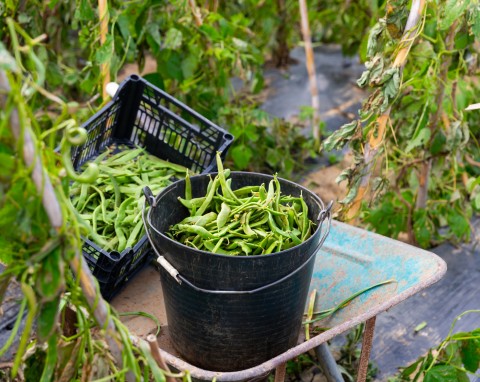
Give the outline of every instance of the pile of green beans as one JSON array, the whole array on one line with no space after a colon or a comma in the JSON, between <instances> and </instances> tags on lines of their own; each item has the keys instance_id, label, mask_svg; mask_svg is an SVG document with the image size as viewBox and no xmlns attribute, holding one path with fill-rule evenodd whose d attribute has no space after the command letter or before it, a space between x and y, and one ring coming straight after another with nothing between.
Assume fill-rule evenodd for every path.
<instances>
[{"instance_id":1,"label":"pile of green beans","mask_svg":"<svg viewBox=\"0 0 480 382\"><path fill-rule=\"evenodd\" d=\"M230 170L224 169L219 155L217 154L218 175L210 179L205 196L192 199L190 177L186 175L185 182L185 198L179 197L179 201L189 210L190 215L180 222L170 227L167 235L173 239L193 248L219 254L248 256L268 254L285 250L300 244L306 240L312 235L315 225L308 217L308 207L302 197L285 196L281 194L280 183L275 175L268 185L248 186L235 190L231 190Z\"/></svg>"},{"instance_id":2,"label":"pile of green beans","mask_svg":"<svg viewBox=\"0 0 480 382\"><path fill-rule=\"evenodd\" d=\"M144 233L143 221L141 216L145 198L143 194L143 187L147 186L156 194L177 179L183 179L188 172L187 168L161 159L149 154L143 148L131 149L126 149L122 146L122 151L114 154L112 149L107 150L94 160L99 169L99 174L96 180L92 184L76 182L72 183L70 190L70 195L73 205L79 213L80 217L91 226L91 233L87 237L109 251L115 250L121 253L124 249L134 246Z\"/></svg>"}]
</instances>

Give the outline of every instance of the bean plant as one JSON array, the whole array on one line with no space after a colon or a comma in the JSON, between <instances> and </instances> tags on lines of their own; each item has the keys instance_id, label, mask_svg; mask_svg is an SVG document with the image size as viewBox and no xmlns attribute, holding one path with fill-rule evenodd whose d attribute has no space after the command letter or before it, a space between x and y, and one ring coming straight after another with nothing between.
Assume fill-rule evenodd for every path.
<instances>
[{"instance_id":1,"label":"bean plant","mask_svg":"<svg viewBox=\"0 0 480 382\"><path fill-rule=\"evenodd\" d=\"M402 367L399 373L393 377L389 379L389 382L414 381L422 380L426 382L463 381L468 381L479 377L477 372L480 368L480 328L467 332L454 332L456 323L465 316L473 314L477 315L480 313L479 309L465 312L455 318L447 336L439 345L428 350L427 354L420 357L414 362L406 367Z\"/></svg>"},{"instance_id":2,"label":"bean plant","mask_svg":"<svg viewBox=\"0 0 480 382\"><path fill-rule=\"evenodd\" d=\"M479 208L477 127L478 115L464 110L471 103L477 102L478 86L476 82L478 47L476 41L480 36L480 17L478 1L412 1L410 20L417 19L406 28L410 2L401 0L387 2L386 13L372 29L368 40L366 70L358 81L359 86L369 89L369 96L359 112L359 118L345 125L324 142L324 149L340 148L348 144L354 154L354 164L339 176L338 181L347 180L349 192L342 202L343 206L342 217L348 221L357 217L382 234L395 237L405 232L410 242L427 247L446 240L468 240L470 236L470 218Z\"/></svg>"}]
</instances>

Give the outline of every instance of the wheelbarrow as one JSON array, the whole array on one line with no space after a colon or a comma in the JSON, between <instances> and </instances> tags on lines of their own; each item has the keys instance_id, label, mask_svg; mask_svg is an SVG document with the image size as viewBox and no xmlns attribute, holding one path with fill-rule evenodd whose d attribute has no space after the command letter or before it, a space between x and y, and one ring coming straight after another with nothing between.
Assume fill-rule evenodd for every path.
<instances>
[{"instance_id":1,"label":"wheelbarrow","mask_svg":"<svg viewBox=\"0 0 480 382\"><path fill-rule=\"evenodd\" d=\"M157 318L162 329L157 339L162 357L170 366L177 370L188 370L193 378L204 380L231 381L252 380L263 377L275 369L275 381L284 381L286 362L311 350L315 350L324 373L329 381L343 381L326 344L330 340L362 323L366 323L362 344L357 381L365 381L373 337L376 316L438 281L446 273L446 263L435 254L404 243L333 220L329 236L317 254L310 286L310 290L316 290L316 302L322 302L316 309L335 306L355 293L390 279L395 281L369 290L360 295L333 315L321 321L321 326L328 329L306 340L300 339L298 344L285 352L258 365L247 369L228 372L220 372L202 369L186 362L175 351L168 334L168 328L158 272L153 266L145 267L111 303L118 312L143 311ZM151 319L141 316L124 317L124 323L135 336L142 338L155 331L156 325Z\"/></svg>"}]
</instances>

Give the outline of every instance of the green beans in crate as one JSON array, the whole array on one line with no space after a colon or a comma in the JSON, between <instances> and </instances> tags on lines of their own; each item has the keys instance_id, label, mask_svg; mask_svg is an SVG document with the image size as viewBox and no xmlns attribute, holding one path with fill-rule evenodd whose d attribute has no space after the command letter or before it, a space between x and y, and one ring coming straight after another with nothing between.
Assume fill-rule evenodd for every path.
<instances>
[{"instance_id":1,"label":"green beans in crate","mask_svg":"<svg viewBox=\"0 0 480 382\"><path fill-rule=\"evenodd\" d=\"M72 160L75 170L80 171L84 164L94 160L113 147L116 152L124 147L132 149L139 147L148 155L185 167L195 173L208 173L216 170L215 156L219 150L224 158L233 140L233 136L224 130L174 98L136 75L132 75L121 84L114 98L83 125L88 135L87 141L82 145L72 149ZM84 237L83 253L93 274L98 280L103 297L109 300L124 286L127 281L151 259L151 248L145 234L128 241L127 235L123 239L119 234L121 242L120 250L116 250ZM106 216L100 205L99 212ZM133 219L129 215L125 219Z\"/></svg>"}]
</instances>

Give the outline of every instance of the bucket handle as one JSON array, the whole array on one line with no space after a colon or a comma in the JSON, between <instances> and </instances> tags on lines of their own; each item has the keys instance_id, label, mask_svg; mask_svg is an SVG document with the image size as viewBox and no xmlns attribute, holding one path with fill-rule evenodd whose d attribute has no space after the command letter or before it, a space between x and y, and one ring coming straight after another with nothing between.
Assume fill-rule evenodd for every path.
<instances>
[{"instance_id":1,"label":"bucket handle","mask_svg":"<svg viewBox=\"0 0 480 382\"><path fill-rule=\"evenodd\" d=\"M333 201L330 201L327 206L321 210L317 218L319 222L319 230L321 230L325 221L327 222L326 225L325 230L315 249L304 263L293 271L285 276L273 282L254 289L238 291L226 290L213 290L201 288L195 285L179 273L174 266L170 264L166 258L160 254L154 245L150 235L148 222L145 217L146 209L144 204L142 216L147 236L152 248L157 256L157 262L180 284L184 283L193 289L199 292L214 294L230 295L249 294L253 294L264 290L274 286L286 280L294 275L304 268L316 254L323 244L327 237L331 226L331 210L333 205ZM156 207L156 201L151 191L147 186L143 188L146 198L146 202L152 207Z\"/></svg>"}]
</instances>

